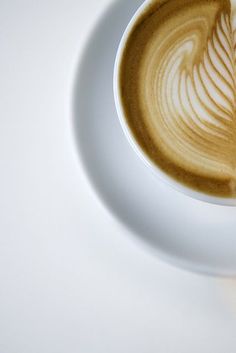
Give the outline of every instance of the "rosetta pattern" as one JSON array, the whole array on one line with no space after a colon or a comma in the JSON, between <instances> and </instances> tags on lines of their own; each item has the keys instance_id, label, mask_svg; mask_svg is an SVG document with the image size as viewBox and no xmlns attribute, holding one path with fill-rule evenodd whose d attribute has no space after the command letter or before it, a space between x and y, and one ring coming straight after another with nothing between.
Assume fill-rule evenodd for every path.
<instances>
[{"instance_id":1,"label":"rosetta pattern","mask_svg":"<svg viewBox=\"0 0 236 353\"><path fill-rule=\"evenodd\" d=\"M236 78L235 74L236 60L236 33L231 22L230 14L222 13L219 17L208 38L200 58L194 61L194 51L199 44L199 38L197 30L188 32L180 37L180 42L176 41L171 47L166 45L169 39L167 35L162 46L167 48L159 63L157 71L152 80L152 88L156 102L151 105L155 107L150 113L152 128L158 135L163 142L163 147L169 155L174 153L176 159L182 163L188 164L193 170L207 167L212 174L219 174L223 172L233 177L236 166ZM195 28L199 28L205 20L204 18L195 18ZM183 33L184 27L189 24L184 23L174 30ZM174 32L169 34L174 37Z\"/></svg>"}]
</instances>

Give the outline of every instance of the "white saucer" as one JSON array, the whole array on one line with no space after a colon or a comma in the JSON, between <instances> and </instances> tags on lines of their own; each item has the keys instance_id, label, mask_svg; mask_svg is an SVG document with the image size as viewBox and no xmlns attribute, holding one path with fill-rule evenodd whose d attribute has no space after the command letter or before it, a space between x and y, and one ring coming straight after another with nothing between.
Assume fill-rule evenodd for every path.
<instances>
[{"instance_id":1,"label":"white saucer","mask_svg":"<svg viewBox=\"0 0 236 353\"><path fill-rule=\"evenodd\" d=\"M119 41L128 22L134 12L142 2L141 0L121 0L113 3L103 15L95 27L86 47L76 75L73 96L73 115L76 140L79 152L88 176L96 191L107 207L123 224L144 241L150 244L159 256L179 266L200 272L217 275L236 275L236 208L211 205L200 201L194 200L171 189L155 178L137 156L130 146L123 133L116 113L113 96L112 83L114 61Z\"/></svg>"}]
</instances>

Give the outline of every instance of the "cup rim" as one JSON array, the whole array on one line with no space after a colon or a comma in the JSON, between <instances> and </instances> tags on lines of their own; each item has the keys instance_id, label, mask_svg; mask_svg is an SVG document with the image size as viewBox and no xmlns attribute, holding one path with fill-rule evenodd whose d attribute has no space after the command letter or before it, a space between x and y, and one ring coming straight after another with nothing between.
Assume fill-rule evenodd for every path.
<instances>
[{"instance_id":1,"label":"cup rim","mask_svg":"<svg viewBox=\"0 0 236 353\"><path fill-rule=\"evenodd\" d=\"M145 0L139 7L131 18L121 38L116 55L114 67L113 78L113 91L116 109L121 126L124 133L131 146L136 153L150 171L161 181L173 189L181 193L194 199L216 205L225 206L236 206L236 198L230 198L213 196L203 192L197 191L179 182L169 175L162 170L159 166L154 163L141 147L137 141L134 135L127 122L123 108L122 103L120 91L119 80L119 73L121 60L123 55L126 44L130 34L137 20L144 10L153 0Z\"/></svg>"}]
</instances>

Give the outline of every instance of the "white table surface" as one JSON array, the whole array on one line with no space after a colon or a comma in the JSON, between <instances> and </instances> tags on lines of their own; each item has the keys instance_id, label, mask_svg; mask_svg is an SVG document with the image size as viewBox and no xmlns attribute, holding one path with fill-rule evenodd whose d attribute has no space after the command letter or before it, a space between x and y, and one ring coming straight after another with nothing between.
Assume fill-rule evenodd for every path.
<instances>
[{"instance_id":1,"label":"white table surface","mask_svg":"<svg viewBox=\"0 0 236 353\"><path fill-rule=\"evenodd\" d=\"M77 152L72 137L71 117L69 113L70 87L76 63L88 35L96 20L111 0L37 0L0 0L0 200L0 353L103 353L107 352L150 353L232 353L236 352L236 281L232 279L211 278L189 273L172 267L158 260L121 225L114 219L97 198L87 180L77 157Z\"/></svg>"}]
</instances>

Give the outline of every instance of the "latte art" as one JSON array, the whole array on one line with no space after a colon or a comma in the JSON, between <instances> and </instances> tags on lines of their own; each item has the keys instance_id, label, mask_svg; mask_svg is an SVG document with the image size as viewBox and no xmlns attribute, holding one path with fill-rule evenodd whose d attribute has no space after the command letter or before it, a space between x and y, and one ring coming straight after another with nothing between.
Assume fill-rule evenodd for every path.
<instances>
[{"instance_id":1,"label":"latte art","mask_svg":"<svg viewBox=\"0 0 236 353\"><path fill-rule=\"evenodd\" d=\"M229 0L222 1L218 0L155 0L147 9L136 24L124 50L120 73L120 83L121 99L127 121L136 139L149 157L168 174L181 182L198 190L219 196L236 197L236 21L232 4Z\"/></svg>"}]
</instances>

